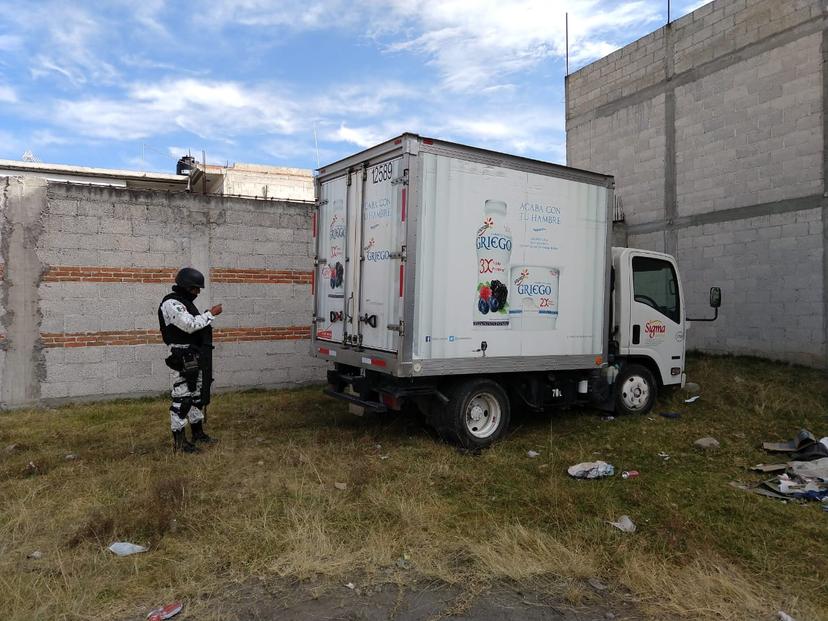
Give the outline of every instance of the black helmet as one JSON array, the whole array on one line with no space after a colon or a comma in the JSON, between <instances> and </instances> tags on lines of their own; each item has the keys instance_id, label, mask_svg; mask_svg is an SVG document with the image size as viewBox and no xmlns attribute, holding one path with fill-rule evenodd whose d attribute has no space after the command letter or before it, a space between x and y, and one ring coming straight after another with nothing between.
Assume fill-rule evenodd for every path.
<instances>
[{"instance_id":1,"label":"black helmet","mask_svg":"<svg viewBox=\"0 0 828 621\"><path fill-rule=\"evenodd\" d=\"M185 267L178 272L175 279L175 284L181 287L187 288L196 287L203 289L205 285L204 277L202 273L194 268L189 267Z\"/></svg>"}]
</instances>

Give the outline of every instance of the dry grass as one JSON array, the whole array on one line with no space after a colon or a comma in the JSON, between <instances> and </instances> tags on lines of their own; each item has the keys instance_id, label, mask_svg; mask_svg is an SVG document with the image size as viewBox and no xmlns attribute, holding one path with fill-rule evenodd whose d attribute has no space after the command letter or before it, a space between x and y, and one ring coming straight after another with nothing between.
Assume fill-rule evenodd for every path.
<instances>
[{"instance_id":1,"label":"dry grass","mask_svg":"<svg viewBox=\"0 0 828 621\"><path fill-rule=\"evenodd\" d=\"M828 516L816 505L784 504L727 487L730 479L757 480L746 468L769 457L756 448L763 439L788 439L800 426L828 435L828 390L824 376L815 371L748 359L695 358L689 372L704 387L702 400L686 407L677 396L667 397L656 411L681 410L679 420L640 417L604 422L595 411L573 411L545 417L517 414L510 438L478 456L461 455L406 418L355 418L314 389L222 395L212 407L208 428L222 439L218 446L196 457L171 455L163 400L68 406L60 409L0 414L0 602L8 619L107 619L135 615L171 598L187 598L190 619L210 614L201 600L251 576L297 579L324 577L365 582L435 580L464 586L458 610L488 585L507 580L580 604L598 597L585 581L594 576L610 584L612 595L633 601L651 618L722 619L770 619L780 608L800 619L828 619ZM622 469L638 468L643 476L633 480L574 481L564 474L568 464L602 458ZM119 559L104 549L117 539L150 546L147 554ZM706 434L719 438L723 448L711 454L694 450L692 441ZM606 525L623 513L631 516L640 529L629 536ZM25 558L34 549L45 553L40 561ZM527 458L529 448L542 452L538 459ZM37 473L24 472L30 460L37 465ZM656 454L661 450L672 455L666 463Z\"/></svg>"}]
</instances>

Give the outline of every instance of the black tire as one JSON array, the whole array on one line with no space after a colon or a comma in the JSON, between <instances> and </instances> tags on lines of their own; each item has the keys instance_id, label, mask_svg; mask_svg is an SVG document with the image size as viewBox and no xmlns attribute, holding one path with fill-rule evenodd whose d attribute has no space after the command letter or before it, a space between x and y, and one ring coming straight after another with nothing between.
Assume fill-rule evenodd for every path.
<instances>
[{"instance_id":1,"label":"black tire","mask_svg":"<svg viewBox=\"0 0 828 621\"><path fill-rule=\"evenodd\" d=\"M658 385L649 369L639 364L628 364L622 368L615 381L614 387L615 395L615 410L619 415L638 414L646 414L654 407L658 394Z\"/></svg>"},{"instance_id":2,"label":"black tire","mask_svg":"<svg viewBox=\"0 0 828 621\"><path fill-rule=\"evenodd\" d=\"M449 391L449 403L442 407L436 406L432 421L438 433L445 441L458 444L466 449L475 449L488 447L502 437L508 428L510 419L510 403L506 391L494 380L482 378L459 380Z\"/></svg>"}]
</instances>

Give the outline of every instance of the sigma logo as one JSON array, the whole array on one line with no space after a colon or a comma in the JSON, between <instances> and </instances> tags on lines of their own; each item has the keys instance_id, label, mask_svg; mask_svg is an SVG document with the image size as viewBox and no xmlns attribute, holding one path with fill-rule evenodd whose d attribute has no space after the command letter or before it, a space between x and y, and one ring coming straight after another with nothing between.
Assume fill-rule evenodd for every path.
<instances>
[{"instance_id":1,"label":"sigma logo","mask_svg":"<svg viewBox=\"0 0 828 621\"><path fill-rule=\"evenodd\" d=\"M651 320L646 323L644 328L647 335L652 339L666 334L666 326L661 321L657 320Z\"/></svg>"},{"instance_id":2,"label":"sigma logo","mask_svg":"<svg viewBox=\"0 0 828 621\"><path fill-rule=\"evenodd\" d=\"M332 240L337 239L341 239L345 237L345 226L344 222L340 221L338 215L335 214L332 219L330 226L329 233L329 239Z\"/></svg>"}]
</instances>

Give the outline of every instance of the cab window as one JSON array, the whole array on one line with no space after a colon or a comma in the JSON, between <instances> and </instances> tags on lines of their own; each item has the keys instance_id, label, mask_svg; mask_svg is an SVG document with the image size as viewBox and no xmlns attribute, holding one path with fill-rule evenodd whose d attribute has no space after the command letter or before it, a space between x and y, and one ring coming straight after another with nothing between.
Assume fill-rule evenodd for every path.
<instances>
[{"instance_id":1,"label":"cab window","mask_svg":"<svg viewBox=\"0 0 828 621\"><path fill-rule=\"evenodd\" d=\"M664 260L647 257L633 257L632 261L634 286L634 300L651 307L672 320L676 323L680 323L680 304L677 277L672 264Z\"/></svg>"}]
</instances>

